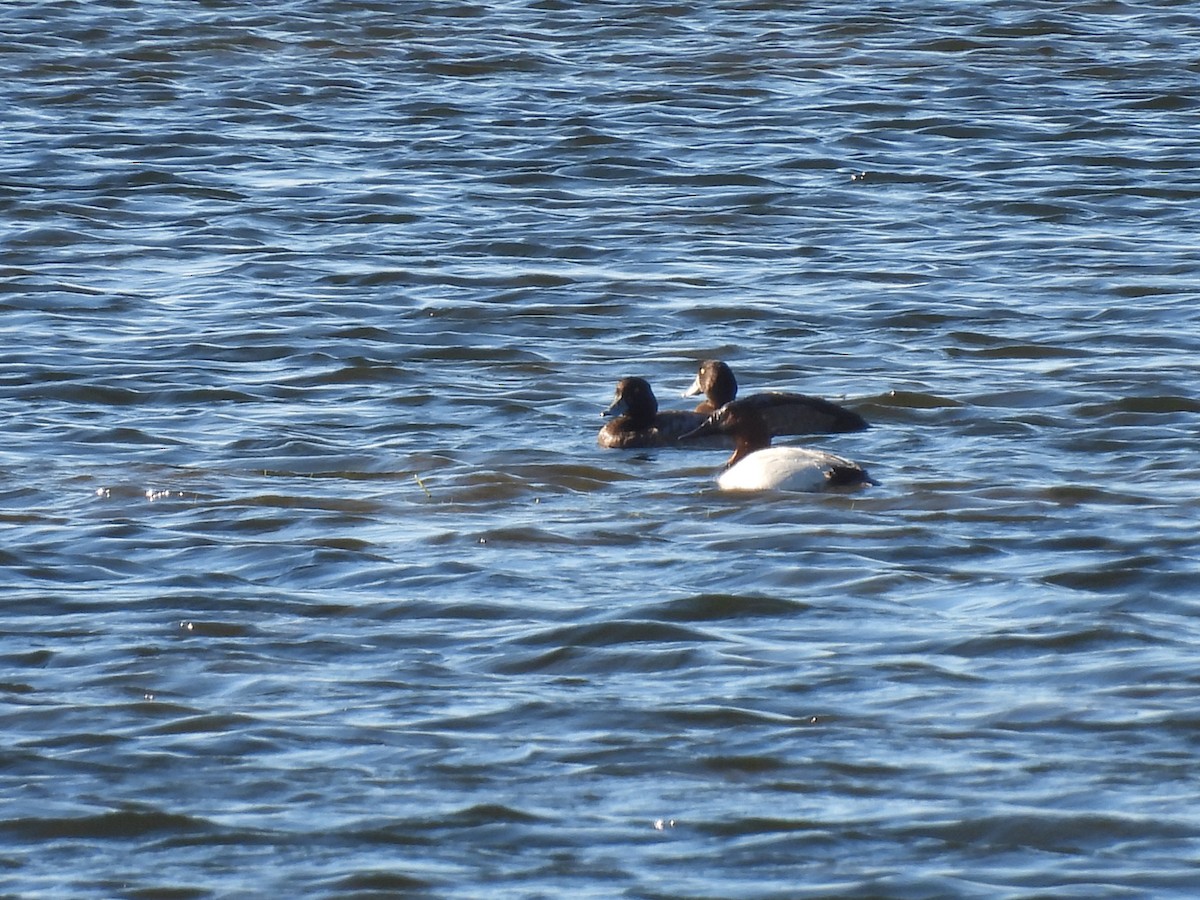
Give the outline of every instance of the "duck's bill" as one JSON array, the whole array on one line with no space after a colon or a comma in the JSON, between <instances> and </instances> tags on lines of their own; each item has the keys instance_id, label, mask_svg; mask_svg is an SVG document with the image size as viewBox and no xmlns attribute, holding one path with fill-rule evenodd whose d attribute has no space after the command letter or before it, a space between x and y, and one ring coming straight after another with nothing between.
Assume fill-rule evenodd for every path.
<instances>
[{"instance_id":1,"label":"duck's bill","mask_svg":"<svg viewBox=\"0 0 1200 900\"><path fill-rule=\"evenodd\" d=\"M681 397L692 397L703 393L703 386L702 388L699 373L695 378L692 384L686 391L681 394Z\"/></svg>"},{"instance_id":2,"label":"duck's bill","mask_svg":"<svg viewBox=\"0 0 1200 900\"><path fill-rule=\"evenodd\" d=\"M624 397L618 397L608 408L601 412L602 417L625 415L628 411L626 402Z\"/></svg>"},{"instance_id":3,"label":"duck's bill","mask_svg":"<svg viewBox=\"0 0 1200 900\"><path fill-rule=\"evenodd\" d=\"M676 440L681 441L719 434L720 430L711 416L702 422L699 426L679 436Z\"/></svg>"}]
</instances>

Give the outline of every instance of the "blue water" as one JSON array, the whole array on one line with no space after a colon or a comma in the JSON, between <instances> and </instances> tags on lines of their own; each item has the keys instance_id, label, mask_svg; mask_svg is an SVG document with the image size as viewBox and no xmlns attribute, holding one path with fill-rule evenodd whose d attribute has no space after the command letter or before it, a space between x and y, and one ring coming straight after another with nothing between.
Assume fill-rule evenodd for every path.
<instances>
[{"instance_id":1,"label":"blue water","mask_svg":"<svg viewBox=\"0 0 1200 900\"><path fill-rule=\"evenodd\" d=\"M8 5L0 19L0 599L0 894L17 897L1194 897L1200 860L1198 605L1200 266L1200 16L1189 3L906 2L901 4L328 2L39 2ZM722 495L712 483L725 454L703 450L601 451L594 440L618 377L649 378L664 408L677 408L701 358L726 358L747 391L775 388L821 395L860 411L874 426L863 433L788 439L867 464L880 485L851 495Z\"/></svg>"}]
</instances>

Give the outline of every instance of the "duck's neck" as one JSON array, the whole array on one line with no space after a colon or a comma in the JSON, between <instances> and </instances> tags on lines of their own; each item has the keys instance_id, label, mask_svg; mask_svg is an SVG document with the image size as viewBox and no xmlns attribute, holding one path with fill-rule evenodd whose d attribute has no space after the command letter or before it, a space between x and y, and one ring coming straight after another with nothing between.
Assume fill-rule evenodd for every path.
<instances>
[{"instance_id":1,"label":"duck's neck","mask_svg":"<svg viewBox=\"0 0 1200 900\"><path fill-rule=\"evenodd\" d=\"M736 437L734 451L726 463L725 468L731 467L748 455L756 451L770 446L770 435L764 423L761 427L757 425L739 432Z\"/></svg>"},{"instance_id":2,"label":"duck's neck","mask_svg":"<svg viewBox=\"0 0 1200 900\"><path fill-rule=\"evenodd\" d=\"M711 386L706 394L707 399L713 410L718 409L727 403L732 402L737 396L737 383L730 378L718 378Z\"/></svg>"},{"instance_id":3,"label":"duck's neck","mask_svg":"<svg viewBox=\"0 0 1200 900\"><path fill-rule=\"evenodd\" d=\"M647 428L652 426L655 422L657 415L657 408L637 407L627 411L623 418L631 425L638 428Z\"/></svg>"}]
</instances>

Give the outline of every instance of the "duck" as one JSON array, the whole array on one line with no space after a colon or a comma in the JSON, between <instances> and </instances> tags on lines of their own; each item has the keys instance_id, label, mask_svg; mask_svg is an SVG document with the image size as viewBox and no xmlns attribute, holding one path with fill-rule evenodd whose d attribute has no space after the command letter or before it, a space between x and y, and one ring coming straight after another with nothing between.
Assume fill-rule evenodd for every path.
<instances>
[{"instance_id":1,"label":"duck","mask_svg":"<svg viewBox=\"0 0 1200 900\"><path fill-rule=\"evenodd\" d=\"M687 446L732 447L733 438L714 432L710 435L687 439L687 433L696 431L706 418L704 414L688 411L659 411L657 400L648 381L639 377L625 377L618 381L612 403L601 415L614 417L599 430L597 441L601 447L623 449L672 446L682 442Z\"/></svg>"},{"instance_id":2,"label":"duck","mask_svg":"<svg viewBox=\"0 0 1200 900\"><path fill-rule=\"evenodd\" d=\"M853 432L870 427L860 414L827 400L796 393L778 392L760 392L741 400L757 406L765 419L771 435L830 433ZM737 398L737 381L730 366L721 360L708 359L702 362L693 384L681 396L688 397L704 394L706 399L695 407L695 412L709 415Z\"/></svg>"},{"instance_id":3,"label":"duck","mask_svg":"<svg viewBox=\"0 0 1200 900\"><path fill-rule=\"evenodd\" d=\"M839 488L855 488L877 484L860 464L821 450L789 446L772 446L767 423L758 406L749 399L729 402L708 416L694 431L684 435L685 440L712 434L722 434L734 437L735 448L717 479L718 488L725 491L757 491L774 490L816 492Z\"/></svg>"}]
</instances>

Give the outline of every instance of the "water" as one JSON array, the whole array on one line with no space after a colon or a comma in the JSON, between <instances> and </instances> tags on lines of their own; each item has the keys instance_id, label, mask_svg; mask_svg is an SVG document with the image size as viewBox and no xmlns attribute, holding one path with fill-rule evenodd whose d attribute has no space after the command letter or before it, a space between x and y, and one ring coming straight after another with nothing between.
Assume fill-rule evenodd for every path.
<instances>
[{"instance_id":1,"label":"water","mask_svg":"<svg viewBox=\"0 0 1200 900\"><path fill-rule=\"evenodd\" d=\"M0 414L1 653L0 890L11 896L881 897L1192 896L1200 859L1197 753L1197 427L1200 14L1179 3L908 2L903 4L331 3L33 3L8 5L0 22L0 240ZM599 451L594 438L617 378L642 374L674 409L700 358L727 358L746 389L785 388L839 399L874 422L869 432L809 440L866 464L882 485L852 496L726 496L712 488L722 453Z\"/></svg>"}]
</instances>

